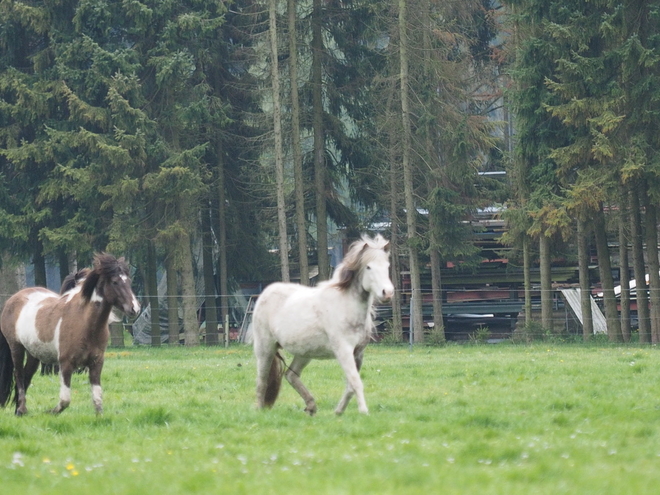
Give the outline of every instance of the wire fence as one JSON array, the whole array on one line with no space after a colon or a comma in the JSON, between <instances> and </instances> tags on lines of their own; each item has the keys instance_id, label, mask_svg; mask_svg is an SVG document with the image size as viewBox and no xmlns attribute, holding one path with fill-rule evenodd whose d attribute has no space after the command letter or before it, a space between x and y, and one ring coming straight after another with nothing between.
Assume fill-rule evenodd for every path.
<instances>
[{"instance_id":1,"label":"wire fence","mask_svg":"<svg viewBox=\"0 0 660 495\"><path fill-rule=\"evenodd\" d=\"M399 302L399 308L394 308L392 303L376 304L374 341L387 344L430 345L446 342L483 342L580 341L585 340L578 301L566 295L576 286L556 287L551 290L552 312L550 319L542 324L541 305L542 290L537 286L531 289L530 319L525 319L525 290L521 287L500 287L446 288L435 292L427 288L413 293L410 289L400 289L395 300ZM211 334L210 342L228 345L244 341L251 322L251 313L259 292L253 289L228 295L202 294L191 296L158 294L159 309L160 344L169 344L178 330L179 340L175 344L183 343L183 300L187 297L196 298L197 316L200 343L207 343L207 333ZM151 345L156 343L152 337L151 306L152 297L140 295L143 311L135 320L123 319L121 326L113 329L113 345L123 345L130 335L134 344ZM634 288L630 297L630 312L619 315L618 322L622 329L621 335L614 338L634 342L644 342L652 340L648 335L639 335L640 322L637 312ZM594 325L594 334L586 337L608 341L614 322L605 320L602 294L598 288L593 288L591 292L594 321L600 317L604 323L600 326ZM416 331L411 326L412 301L414 297L422 297L423 329ZM206 305L209 300L214 302L218 327L216 332L208 332L206 326ZM177 303L178 319L172 326L168 320L168 308L174 299ZM436 322L434 316L434 301L442 304L442 323ZM0 303L13 294L0 293ZM617 309L621 310L621 296L617 293ZM647 328L654 323L649 316Z\"/></svg>"},{"instance_id":2,"label":"wire fence","mask_svg":"<svg viewBox=\"0 0 660 495\"><path fill-rule=\"evenodd\" d=\"M568 299L561 289L552 289L552 316L545 324L541 324L541 289L533 288L529 321L525 317L524 290L489 287L470 289L446 289L436 292L427 289L416 292L422 297L423 328L417 332L411 326L411 318L413 293L409 290L398 290L399 312L389 303L375 305L375 323L374 342L395 345L433 345L448 342L467 343L497 343L502 342L525 343L536 341L577 342L586 340L609 341L608 328L613 324L605 319L602 297L598 296L598 288L592 291L593 319L602 318L604 322L599 328L596 324L594 334L585 337L577 303ZM205 345L207 338L205 315L207 299L215 300L218 328L210 341L226 345L244 342L251 322L251 313L257 294L228 295L224 296L202 294L195 296L199 304L197 313L200 343ZM622 333L613 340L643 342L651 339L638 334L639 322L633 296L631 313L623 320L619 317ZM124 321L124 330L132 335L135 344L152 345L151 324L148 320L137 333L135 322ZM167 307L162 307L160 312L161 344L168 344L173 334L166 317ZM442 302L442 325L434 321L433 306L434 298ZM182 318L178 320L180 338L178 343L184 343ZM182 296L159 296L159 301L165 301ZM224 321L220 309L223 305L227 308ZM142 297L147 308L149 297Z\"/></svg>"}]
</instances>

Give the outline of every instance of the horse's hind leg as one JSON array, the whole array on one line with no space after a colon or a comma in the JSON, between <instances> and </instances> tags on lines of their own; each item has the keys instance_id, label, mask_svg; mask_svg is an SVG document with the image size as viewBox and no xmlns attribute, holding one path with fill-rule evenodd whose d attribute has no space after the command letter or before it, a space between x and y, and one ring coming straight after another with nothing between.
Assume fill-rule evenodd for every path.
<instances>
[{"instance_id":1,"label":"horse's hind leg","mask_svg":"<svg viewBox=\"0 0 660 495\"><path fill-rule=\"evenodd\" d=\"M60 365L60 387L59 402L57 406L50 411L54 414L58 414L60 413L69 406L71 399L71 378L73 371L73 366L68 363L65 364L61 362Z\"/></svg>"},{"instance_id":2,"label":"horse's hind leg","mask_svg":"<svg viewBox=\"0 0 660 495\"><path fill-rule=\"evenodd\" d=\"M38 359L27 353L27 357L24 369L24 384L26 392L30 385L33 377L39 367L40 363Z\"/></svg>"},{"instance_id":3,"label":"horse's hind leg","mask_svg":"<svg viewBox=\"0 0 660 495\"><path fill-rule=\"evenodd\" d=\"M16 408L15 413L18 417L27 414L26 400L25 371L24 361L26 352L24 347L17 345L11 351L12 358L14 365L15 392L16 402Z\"/></svg>"},{"instance_id":4,"label":"horse's hind leg","mask_svg":"<svg viewBox=\"0 0 660 495\"><path fill-rule=\"evenodd\" d=\"M285 374L287 380L303 399L306 405L305 412L307 412L310 416L316 414L317 408L314 398L300 380L300 376L303 370L309 363L311 359L295 356L292 361Z\"/></svg>"},{"instance_id":5,"label":"horse's hind leg","mask_svg":"<svg viewBox=\"0 0 660 495\"><path fill-rule=\"evenodd\" d=\"M347 380L346 384L346 388L344 394L340 400L335 410L336 415L342 415L354 394L354 392ZM358 373L361 368L364 353L364 349L357 350L356 348L355 355L355 362Z\"/></svg>"}]
</instances>

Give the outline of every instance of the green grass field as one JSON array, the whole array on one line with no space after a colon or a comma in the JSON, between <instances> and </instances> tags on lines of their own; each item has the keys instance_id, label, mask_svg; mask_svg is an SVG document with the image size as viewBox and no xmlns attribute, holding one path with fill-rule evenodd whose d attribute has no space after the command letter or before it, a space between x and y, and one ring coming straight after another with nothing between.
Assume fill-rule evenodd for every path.
<instances>
[{"instance_id":1,"label":"green grass field","mask_svg":"<svg viewBox=\"0 0 660 495\"><path fill-rule=\"evenodd\" d=\"M0 410L0 494L52 494L299 493L348 494L355 493L558 494L657 493L660 482L660 354L656 348L535 344L531 346L485 345L404 348L373 346L367 349L363 374L370 416L359 415L354 401L341 418L332 413L345 384L336 361L314 361L302 376L317 400L319 413L311 418L302 412L303 403L286 382L276 406L267 412L254 410L254 360L250 348L129 348L108 351L103 376L105 415L97 418L93 411L86 374L74 376L72 406L59 417L44 412L55 405L59 389L58 378L37 376L28 395L29 416L16 419L11 408Z\"/></svg>"}]
</instances>

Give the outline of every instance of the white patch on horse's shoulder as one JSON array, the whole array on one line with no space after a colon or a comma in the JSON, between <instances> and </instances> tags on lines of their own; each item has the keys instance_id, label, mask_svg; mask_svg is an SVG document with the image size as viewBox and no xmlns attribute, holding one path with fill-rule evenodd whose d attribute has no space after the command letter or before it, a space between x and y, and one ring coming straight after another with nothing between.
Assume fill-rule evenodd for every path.
<instances>
[{"instance_id":1,"label":"white patch on horse's shoulder","mask_svg":"<svg viewBox=\"0 0 660 495\"><path fill-rule=\"evenodd\" d=\"M81 292L82 288L82 285L78 285L66 292L65 293L66 297L67 296L66 300L65 304L66 303L70 302L75 295Z\"/></svg>"},{"instance_id":2,"label":"white patch on horse's shoulder","mask_svg":"<svg viewBox=\"0 0 660 495\"><path fill-rule=\"evenodd\" d=\"M94 290L91 298L91 302L103 302L103 297L101 297L97 291L98 290Z\"/></svg>"}]
</instances>

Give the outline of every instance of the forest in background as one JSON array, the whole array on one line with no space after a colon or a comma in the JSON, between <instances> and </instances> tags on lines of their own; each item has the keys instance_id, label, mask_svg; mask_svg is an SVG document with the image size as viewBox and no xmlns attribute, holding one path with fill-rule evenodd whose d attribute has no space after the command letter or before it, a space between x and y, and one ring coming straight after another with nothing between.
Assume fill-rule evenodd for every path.
<instances>
[{"instance_id":1,"label":"forest in background","mask_svg":"<svg viewBox=\"0 0 660 495\"><path fill-rule=\"evenodd\" d=\"M442 292L441 268L449 261L471 271L482 261L469 220L476 211L498 204L509 225L503 241L513 248L507 254L525 268L525 321L531 322L531 267L541 267L541 326L551 328L552 259L567 255L579 260L581 294L590 294L590 246L596 247L609 337L613 341L630 340L628 276L621 275L622 298L615 298L612 271L617 268L639 281L636 290L640 342L660 341L660 267L657 254L659 1L443 0L341 1L94 0L0 1L0 243L4 267L33 262L37 285L46 285L46 260L59 264L62 278L78 263L85 266L95 250L125 255L135 269L135 284L151 306L153 324L158 326L158 271L166 272L169 320L177 323L180 303L186 345L199 344L196 286L203 286L207 344L218 343L217 323L226 319L228 295L238 283L249 281L328 279L330 272L329 238L338 228L349 241L379 223L392 241L393 280L399 289L401 270L409 272L415 342L423 341L421 271L430 270L433 296ZM442 297L433 297L434 341L443 341ZM393 339L402 339L400 289L392 303ZM588 301L583 301L585 339L591 335ZM507 170L506 182L494 180L485 172ZM617 267L610 262L614 244L619 247Z\"/></svg>"}]
</instances>

